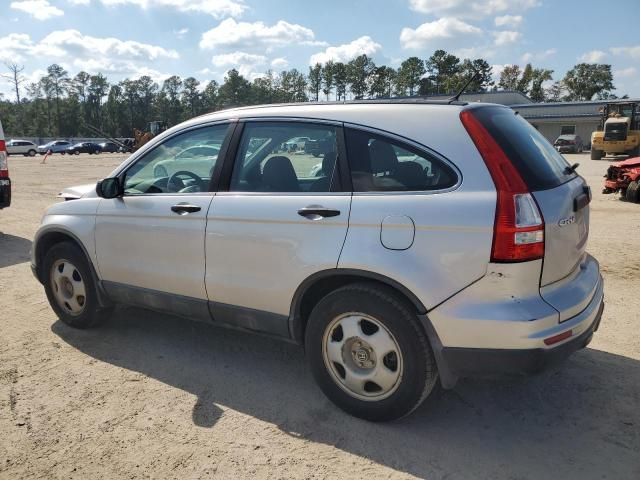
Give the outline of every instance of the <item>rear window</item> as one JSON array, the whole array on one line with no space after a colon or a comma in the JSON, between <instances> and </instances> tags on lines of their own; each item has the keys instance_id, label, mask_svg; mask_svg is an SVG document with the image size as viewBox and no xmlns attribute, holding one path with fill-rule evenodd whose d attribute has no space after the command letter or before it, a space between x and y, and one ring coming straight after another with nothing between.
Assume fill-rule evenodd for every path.
<instances>
[{"instance_id":1,"label":"rear window","mask_svg":"<svg viewBox=\"0 0 640 480\"><path fill-rule=\"evenodd\" d=\"M556 187L574 178L576 173L565 173L565 168L570 165L539 132L518 114L510 109L498 107L484 107L473 110L473 114L489 132L515 166L526 183L531 190L543 190Z\"/></svg>"}]
</instances>

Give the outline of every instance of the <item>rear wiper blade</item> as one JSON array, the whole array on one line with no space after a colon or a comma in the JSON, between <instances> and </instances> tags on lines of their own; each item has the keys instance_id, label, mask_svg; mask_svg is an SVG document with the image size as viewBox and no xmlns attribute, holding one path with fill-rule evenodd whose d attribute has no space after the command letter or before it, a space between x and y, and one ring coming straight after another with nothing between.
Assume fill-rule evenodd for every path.
<instances>
[{"instance_id":1,"label":"rear wiper blade","mask_svg":"<svg viewBox=\"0 0 640 480\"><path fill-rule=\"evenodd\" d=\"M576 169L578 168L580 164L579 163L575 163L574 165L568 166L564 169L564 173L567 175L571 175L569 174L575 173Z\"/></svg>"}]
</instances>

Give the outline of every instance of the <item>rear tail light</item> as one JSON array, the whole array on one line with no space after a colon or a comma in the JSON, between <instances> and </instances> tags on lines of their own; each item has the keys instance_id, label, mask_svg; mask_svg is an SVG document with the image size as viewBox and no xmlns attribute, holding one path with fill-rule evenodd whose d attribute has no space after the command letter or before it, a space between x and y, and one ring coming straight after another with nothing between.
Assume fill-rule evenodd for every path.
<instances>
[{"instance_id":1,"label":"rear tail light","mask_svg":"<svg viewBox=\"0 0 640 480\"><path fill-rule=\"evenodd\" d=\"M504 152L486 129L470 110L460 113L461 120L486 164L496 188L497 200L491 261L500 263L529 261L544 258L544 221L538 206L521 176Z\"/></svg>"},{"instance_id":2,"label":"rear tail light","mask_svg":"<svg viewBox=\"0 0 640 480\"><path fill-rule=\"evenodd\" d=\"M0 178L9 178L8 165L6 147L5 141L0 139Z\"/></svg>"}]
</instances>

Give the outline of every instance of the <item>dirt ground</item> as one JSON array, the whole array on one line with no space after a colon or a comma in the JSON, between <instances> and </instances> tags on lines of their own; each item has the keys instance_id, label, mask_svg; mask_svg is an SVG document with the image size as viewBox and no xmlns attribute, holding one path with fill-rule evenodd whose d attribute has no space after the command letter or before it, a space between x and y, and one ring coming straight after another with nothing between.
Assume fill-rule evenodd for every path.
<instances>
[{"instance_id":1,"label":"dirt ground","mask_svg":"<svg viewBox=\"0 0 640 480\"><path fill-rule=\"evenodd\" d=\"M329 403L312 381L300 347L131 308L118 309L109 324L92 331L76 331L60 323L48 306L43 289L31 275L28 258L31 241L45 207L56 201L55 195L62 187L91 182L109 173L124 157L116 155L65 157L57 155L41 166L39 158L9 157L14 189L12 206L0 213L0 478L384 478L471 479L640 479L640 207L599 193L608 161L590 161L588 155L570 155L569 162L581 162L580 170L594 189L589 250L600 260L606 284L606 307L600 328L590 346L554 370L529 378L505 380L464 380L454 389L431 398L409 418L390 424L372 424L349 417Z\"/></svg>"}]
</instances>

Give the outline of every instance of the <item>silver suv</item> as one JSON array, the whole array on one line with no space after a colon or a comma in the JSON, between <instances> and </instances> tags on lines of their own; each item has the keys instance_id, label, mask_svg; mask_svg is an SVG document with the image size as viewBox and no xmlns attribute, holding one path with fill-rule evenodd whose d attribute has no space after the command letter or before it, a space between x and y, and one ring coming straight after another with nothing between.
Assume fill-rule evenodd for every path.
<instances>
[{"instance_id":1,"label":"silver suv","mask_svg":"<svg viewBox=\"0 0 640 480\"><path fill-rule=\"evenodd\" d=\"M597 261L585 252L588 234L590 191L584 180L536 130L509 108L494 105L399 100L255 107L217 112L187 121L157 136L96 186L86 186L80 199L54 205L47 210L32 246L33 271L45 288L50 304L62 321L78 329L98 325L119 302L174 313L184 317L276 336L304 345L314 377L325 394L348 413L370 420L391 420L411 413L439 382L448 389L462 376L535 371L588 345L603 311L603 284ZM324 145L322 158L282 146L301 136ZM190 157L190 146L220 146ZM172 174L156 166L172 163Z\"/></svg>"}]
</instances>

